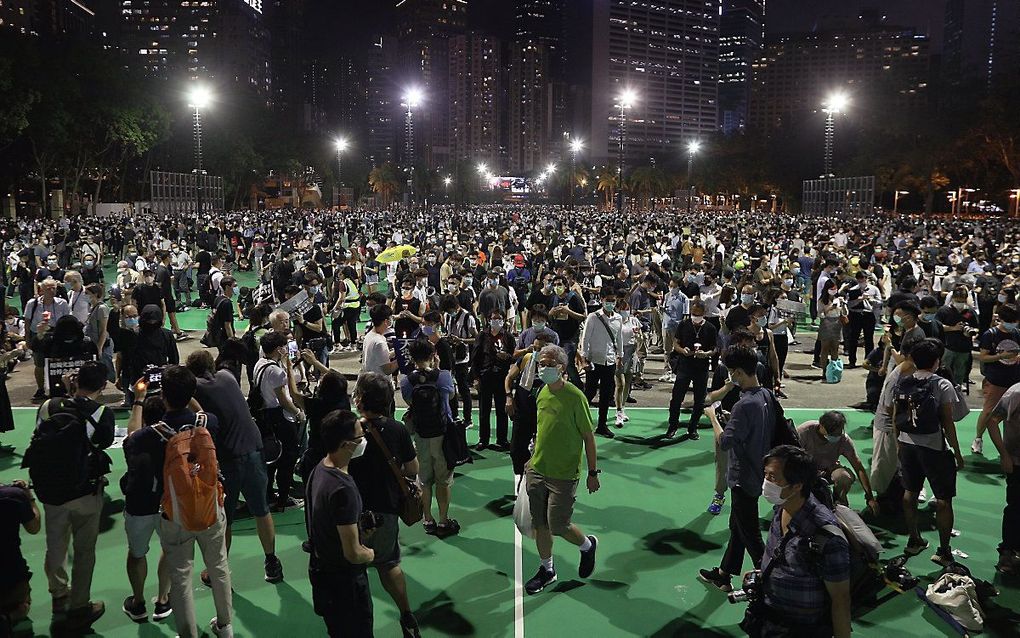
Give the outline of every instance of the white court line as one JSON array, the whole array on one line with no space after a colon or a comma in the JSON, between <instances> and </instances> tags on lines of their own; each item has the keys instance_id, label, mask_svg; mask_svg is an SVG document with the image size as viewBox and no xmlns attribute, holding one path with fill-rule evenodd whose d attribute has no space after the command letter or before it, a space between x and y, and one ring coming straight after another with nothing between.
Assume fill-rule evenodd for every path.
<instances>
[{"instance_id":1,"label":"white court line","mask_svg":"<svg viewBox=\"0 0 1020 638\"><path fill-rule=\"evenodd\" d=\"M524 604L523 581L523 553L522 542L523 538L515 522L513 526L514 536L514 638L524 638ZM514 483L515 489L518 484L519 477L514 475ZM524 483L520 481L520 489L525 489Z\"/></svg>"},{"instance_id":2,"label":"white court line","mask_svg":"<svg viewBox=\"0 0 1020 638\"><path fill-rule=\"evenodd\" d=\"M868 411L845 407L819 407L815 408L809 407L791 407L783 406L783 411L822 411L837 410L853 412L865 412L871 414ZM660 407L627 407L625 411L658 410L668 410L668 406L664 406ZM597 407L590 407L589 410L597 410Z\"/></svg>"}]
</instances>

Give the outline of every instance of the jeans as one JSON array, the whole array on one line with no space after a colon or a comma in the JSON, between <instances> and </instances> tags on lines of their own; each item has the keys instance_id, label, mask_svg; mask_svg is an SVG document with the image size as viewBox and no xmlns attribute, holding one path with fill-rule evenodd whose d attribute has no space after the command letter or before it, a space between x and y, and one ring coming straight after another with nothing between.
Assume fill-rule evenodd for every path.
<instances>
[{"instance_id":1,"label":"jeans","mask_svg":"<svg viewBox=\"0 0 1020 638\"><path fill-rule=\"evenodd\" d=\"M750 495L739 487L732 487L730 491L731 495L731 505L729 521L730 537L720 567L723 572L732 575L741 575L745 550L749 554L755 569L760 569L764 551L764 545L759 524L758 497Z\"/></svg>"},{"instance_id":2,"label":"jeans","mask_svg":"<svg viewBox=\"0 0 1020 638\"><path fill-rule=\"evenodd\" d=\"M471 394L471 384L469 380L470 367L470 363L455 363L453 374L455 378L457 394L451 397L451 411L454 418L457 418L459 414L467 424L471 421L472 408L473 404ZM458 401L463 407L462 414L458 409Z\"/></svg>"},{"instance_id":3,"label":"jeans","mask_svg":"<svg viewBox=\"0 0 1020 638\"><path fill-rule=\"evenodd\" d=\"M231 623L232 607L231 577L228 564L225 540L226 522L225 514L221 507L216 523L208 529L200 532L188 531L176 522L164 518L160 520L161 528L160 536L170 583L169 599L173 609L177 633L182 638L196 638L202 634L196 625L193 592L193 577L194 547L197 542L212 584L212 591L216 612L217 625L224 626Z\"/></svg>"},{"instance_id":4,"label":"jeans","mask_svg":"<svg viewBox=\"0 0 1020 638\"><path fill-rule=\"evenodd\" d=\"M293 482L293 472L299 456L300 438L300 425L283 417L282 410L279 416L275 421L274 430L281 445L281 456L277 462L268 466L267 475L267 487L270 492L275 481L277 487L277 503L286 503L290 493L291 486Z\"/></svg>"},{"instance_id":5,"label":"jeans","mask_svg":"<svg viewBox=\"0 0 1020 638\"><path fill-rule=\"evenodd\" d=\"M706 360L705 365L691 364L681 360L672 390L672 394L669 406L669 426L679 425L682 404L689 389L693 383L694 402L688 428L689 431L695 431L704 412L704 406L707 389L709 371Z\"/></svg>"},{"instance_id":6,"label":"jeans","mask_svg":"<svg viewBox=\"0 0 1020 638\"><path fill-rule=\"evenodd\" d=\"M90 602L91 586L96 559L95 550L103 503L103 494L100 490L98 494L89 494L60 505L44 504L45 520L46 551L44 565L50 593L54 599L69 597L68 610L86 606ZM68 551L73 539L72 576L69 581L66 567Z\"/></svg>"},{"instance_id":7,"label":"jeans","mask_svg":"<svg viewBox=\"0 0 1020 638\"><path fill-rule=\"evenodd\" d=\"M1005 507L1003 511L1002 530L1002 543L999 547L1000 551L1009 551L1020 552L1020 470L1016 469L1006 477L1006 488Z\"/></svg>"},{"instance_id":8,"label":"jeans","mask_svg":"<svg viewBox=\"0 0 1020 638\"><path fill-rule=\"evenodd\" d=\"M497 445L508 445L508 418L506 412L506 397L504 383L505 375L497 372L486 372L481 375L479 391L479 442L486 444L490 443L491 430L490 417L493 406L495 403Z\"/></svg>"},{"instance_id":9,"label":"jeans","mask_svg":"<svg viewBox=\"0 0 1020 638\"><path fill-rule=\"evenodd\" d=\"M583 388L575 361L577 349L577 343L572 341L563 341L560 345L564 350L567 356L567 379L578 388Z\"/></svg>"},{"instance_id":10,"label":"jeans","mask_svg":"<svg viewBox=\"0 0 1020 638\"><path fill-rule=\"evenodd\" d=\"M615 397L615 379L616 367L613 363L608 365L593 364L586 374L585 394L589 401L593 400L597 391L599 396L598 407L598 416L597 429L603 429L607 427L608 410Z\"/></svg>"}]
</instances>

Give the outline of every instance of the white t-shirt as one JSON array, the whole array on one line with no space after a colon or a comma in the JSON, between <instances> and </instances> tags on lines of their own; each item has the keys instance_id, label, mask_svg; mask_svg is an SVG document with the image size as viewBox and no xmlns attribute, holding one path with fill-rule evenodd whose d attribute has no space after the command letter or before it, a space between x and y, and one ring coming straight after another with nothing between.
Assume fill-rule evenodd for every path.
<instances>
[{"instance_id":1,"label":"white t-shirt","mask_svg":"<svg viewBox=\"0 0 1020 638\"><path fill-rule=\"evenodd\" d=\"M276 393L276 389L282 387L286 396L292 401L290 394L286 370L276 362L263 358L257 362L252 378L259 379L259 388L262 394L265 408L271 409L282 407ZM294 417L288 410L283 410L284 417L289 421L294 421Z\"/></svg>"},{"instance_id":2,"label":"white t-shirt","mask_svg":"<svg viewBox=\"0 0 1020 638\"><path fill-rule=\"evenodd\" d=\"M383 366L389 364L391 360L389 347L386 338L374 330L370 330L365 336L363 344L363 363L362 372L375 372L386 375L387 373L383 370Z\"/></svg>"}]
</instances>

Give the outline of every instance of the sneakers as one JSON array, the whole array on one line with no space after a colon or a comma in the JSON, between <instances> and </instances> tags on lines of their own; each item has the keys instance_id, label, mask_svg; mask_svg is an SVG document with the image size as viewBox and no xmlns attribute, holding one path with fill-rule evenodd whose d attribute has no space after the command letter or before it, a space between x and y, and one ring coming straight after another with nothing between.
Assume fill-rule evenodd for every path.
<instances>
[{"instance_id":1,"label":"sneakers","mask_svg":"<svg viewBox=\"0 0 1020 638\"><path fill-rule=\"evenodd\" d=\"M302 500L291 497L287 497L286 501L277 501L271 508L272 512L276 513L280 513L290 509L300 508L304 504Z\"/></svg>"},{"instance_id":2,"label":"sneakers","mask_svg":"<svg viewBox=\"0 0 1020 638\"><path fill-rule=\"evenodd\" d=\"M945 548L939 547L931 558L931 561L945 568L956 562L952 554L952 550L949 548Z\"/></svg>"},{"instance_id":3,"label":"sneakers","mask_svg":"<svg viewBox=\"0 0 1020 638\"><path fill-rule=\"evenodd\" d=\"M615 434L605 426L596 428L595 433L610 439L615 438Z\"/></svg>"},{"instance_id":4,"label":"sneakers","mask_svg":"<svg viewBox=\"0 0 1020 638\"><path fill-rule=\"evenodd\" d=\"M173 610L169 601L160 603L157 598L154 602L154 610L151 618L155 621L162 620L170 616Z\"/></svg>"},{"instance_id":5,"label":"sneakers","mask_svg":"<svg viewBox=\"0 0 1020 638\"><path fill-rule=\"evenodd\" d=\"M703 569L699 570L698 579L702 582L709 584L726 593L733 591L732 586L730 583L731 579L730 575L722 573L717 567L712 569Z\"/></svg>"},{"instance_id":6,"label":"sneakers","mask_svg":"<svg viewBox=\"0 0 1020 638\"><path fill-rule=\"evenodd\" d=\"M711 515L719 515L725 502L725 495L715 494L707 510Z\"/></svg>"},{"instance_id":7,"label":"sneakers","mask_svg":"<svg viewBox=\"0 0 1020 638\"><path fill-rule=\"evenodd\" d=\"M622 428L625 422L624 416L622 412L618 411L616 413L614 426L618 428Z\"/></svg>"},{"instance_id":8,"label":"sneakers","mask_svg":"<svg viewBox=\"0 0 1020 638\"><path fill-rule=\"evenodd\" d=\"M278 583L283 581L284 577L282 564L278 557L275 554L270 556L266 556L264 563L265 573L265 581L271 583Z\"/></svg>"},{"instance_id":9,"label":"sneakers","mask_svg":"<svg viewBox=\"0 0 1020 638\"><path fill-rule=\"evenodd\" d=\"M137 622L146 620L148 616L145 603L144 601L136 601L134 595L129 595L124 601L122 605L122 611L132 620Z\"/></svg>"},{"instance_id":10,"label":"sneakers","mask_svg":"<svg viewBox=\"0 0 1020 638\"><path fill-rule=\"evenodd\" d=\"M32 403L40 403L46 400L47 396L45 391L42 389L38 389L33 395L31 399Z\"/></svg>"},{"instance_id":11,"label":"sneakers","mask_svg":"<svg viewBox=\"0 0 1020 638\"><path fill-rule=\"evenodd\" d=\"M905 555L909 557L916 556L928 548L929 542L923 538L918 538L916 539L910 539L904 551Z\"/></svg>"},{"instance_id":12,"label":"sneakers","mask_svg":"<svg viewBox=\"0 0 1020 638\"><path fill-rule=\"evenodd\" d=\"M1020 574L1020 553L1014 551L1004 550L1000 550L999 559L996 565L996 571L1001 574L1008 575Z\"/></svg>"},{"instance_id":13,"label":"sneakers","mask_svg":"<svg viewBox=\"0 0 1020 638\"><path fill-rule=\"evenodd\" d=\"M402 613L400 620L400 623L403 634L403 638L420 638L421 635L417 621L413 613L409 611Z\"/></svg>"},{"instance_id":14,"label":"sneakers","mask_svg":"<svg viewBox=\"0 0 1020 638\"><path fill-rule=\"evenodd\" d=\"M217 618L213 617L210 622L210 629L213 634L221 638L233 638L234 634L231 623L224 626L220 626L217 621Z\"/></svg>"},{"instance_id":15,"label":"sneakers","mask_svg":"<svg viewBox=\"0 0 1020 638\"><path fill-rule=\"evenodd\" d=\"M671 374L667 371L662 375L658 378L658 381L663 382L669 382Z\"/></svg>"},{"instance_id":16,"label":"sneakers","mask_svg":"<svg viewBox=\"0 0 1020 638\"><path fill-rule=\"evenodd\" d=\"M595 565L596 553L598 541L597 537L593 535L588 535L587 538L591 543L591 547L586 551L581 551L578 572L579 577L584 578L588 578L593 572Z\"/></svg>"},{"instance_id":17,"label":"sneakers","mask_svg":"<svg viewBox=\"0 0 1020 638\"><path fill-rule=\"evenodd\" d=\"M925 488L924 489L923 486L918 495L918 501L919 503L923 503L927 501L928 499L927 494Z\"/></svg>"},{"instance_id":18,"label":"sneakers","mask_svg":"<svg viewBox=\"0 0 1020 638\"><path fill-rule=\"evenodd\" d=\"M688 440L692 440L695 441L700 439L700 436L697 430L698 429L689 429L688 432Z\"/></svg>"},{"instance_id":19,"label":"sneakers","mask_svg":"<svg viewBox=\"0 0 1020 638\"><path fill-rule=\"evenodd\" d=\"M101 602L91 602L85 606L68 611L64 625L65 629L78 630L82 630L88 628L105 613L105 605Z\"/></svg>"},{"instance_id":20,"label":"sneakers","mask_svg":"<svg viewBox=\"0 0 1020 638\"><path fill-rule=\"evenodd\" d=\"M541 565L536 575L525 584L525 590L530 596L538 593L557 580L555 569L548 569Z\"/></svg>"},{"instance_id":21,"label":"sneakers","mask_svg":"<svg viewBox=\"0 0 1020 638\"><path fill-rule=\"evenodd\" d=\"M621 409L618 414L621 416L624 423L629 422L630 418L629 417L626 413L625 410Z\"/></svg>"},{"instance_id":22,"label":"sneakers","mask_svg":"<svg viewBox=\"0 0 1020 638\"><path fill-rule=\"evenodd\" d=\"M436 521L432 520L424 520L423 523L423 529L427 535L435 535L437 531L438 527Z\"/></svg>"},{"instance_id":23,"label":"sneakers","mask_svg":"<svg viewBox=\"0 0 1020 638\"><path fill-rule=\"evenodd\" d=\"M975 438L971 445L971 450L973 454L979 455L983 454L983 438Z\"/></svg>"},{"instance_id":24,"label":"sneakers","mask_svg":"<svg viewBox=\"0 0 1020 638\"><path fill-rule=\"evenodd\" d=\"M440 538L444 538L458 534L461 528L458 522L454 519L451 519L438 523L435 529L435 535Z\"/></svg>"},{"instance_id":25,"label":"sneakers","mask_svg":"<svg viewBox=\"0 0 1020 638\"><path fill-rule=\"evenodd\" d=\"M666 439L672 439L676 436L676 432L679 430L679 425L675 424L669 424L665 436Z\"/></svg>"}]
</instances>

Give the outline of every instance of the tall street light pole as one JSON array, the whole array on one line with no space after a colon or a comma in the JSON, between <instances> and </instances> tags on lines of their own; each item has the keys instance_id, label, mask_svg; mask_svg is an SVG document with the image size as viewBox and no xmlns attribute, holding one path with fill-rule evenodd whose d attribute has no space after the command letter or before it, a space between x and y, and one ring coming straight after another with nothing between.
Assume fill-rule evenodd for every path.
<instances>
[{"instance_id":1,"label":"tall street light pole","mask_svg":"<svg viewBox=\"0 0 1020 638\"><path fill-rule=\"evenodd\" d=\"M689 188L688 197L688 214L690 214L692 209L692 202L695 189L692 180L692 174L694 158L701 148L701 144L698 140L693 140L687 145L688 157L687 179Z\"/></svg>"},{"instance_id":2,"label":"tall street light pole","mask_svg":"<svg viewBox=\"0 0 1020 638\"><path fill-rule=\"evenodd\" d=\"M204 171L203 166L201 116L201 110L207 107L211 101L211 96L207 88L201 85L194 85L189 93L189 105L193 110L193 126L195 161L194 169L196 190L196 205L197 213L201 213L203 208L202 197Z\"/></svg>"},{"instance_id":3,"label":"tall street light pole","mask_svg":"<svg viewBox=\"0 0 1020 638\"><path fill-rule=\"evenodd\" d=\"M572 212L574 209L574 200L576 184L576 162L578 153L583 147L583 142L579 139L574 138L570 143L571 157L571 170L569 178L569 186L570 190L569 195L569 208Z\"/></svg>"},{"instance_id":4,"label":"tall street light pole","mask_svg":"<svg viewBox=\"0 0 1020 638\"><path fill-rule=\"evenodd\" d=\"M632 106L637 98L636 93L631 89L625 89L619 97L617 105L620 110L619 121L618 159L617 208L618 214L623 215L624 199L623 185L624 173L626 129L626 110Z\"/></svg>"},{"instance_id":5,"label":"tall street light pole","mask_svg":"<svg viewBox=\"0 0 1020 638\"><path fill-rule=\"evenodd\" d=\"M413 87L406 92L403 104L406 108L406 144L405 149L408 174L407 182L408 204L413 206L414 202L413 181L415 155L413 121L413 109L419 105L422 99L422 93L419 88Z\"/></svg>"},{"instance_id":6,"label":"tall street light pole","mask_svg":"<svg viewBox=\"0 0 1020 638\"><path fill-rule=\"evenodd\" d=\"M338 171L337 174L336 205L340 205L340 198L339 193L343 185L342 172L342 154L348 147L348 141L342 137L336 140L335 143L337 166Z\"/></svg>"},{"instance_id":7,"label":"tall street light pole","mask_svg":"<svg viewBox=\"0 0 1020 638\"><path fill-rule=\"evenodd\" d=\"M1016 217L1020 217L1020 188L1016 189L1012 189L1010 192L1010 199L1013 200L1014 206L1014 211L1013 215Z\"/></svg>"},{"instance_id":8,"label":"tall street light pole","mask_svg":"<svg viewBox=\"0 0 1020 638\"><path fill-rule=\"evenodd\" d=\"M897 190L894 193L894 214L898 214L898 201L901 195L909 194L909 191Z\"/></svg>"},{"instance_id":9,"label":"tall street light pole","mask_svg":"<svg viewBox=\"0 0 1020 638\"><path fill-rule=\"evenodd\" d=\"M823 111L826 115L825 128L824 171L823 178L830 178L835 176L833 168L834 154L835 116L844 112L849 103L849 99L844 93L835 93L828 98L823 106Z\"/></svg>"}]
</instances>

